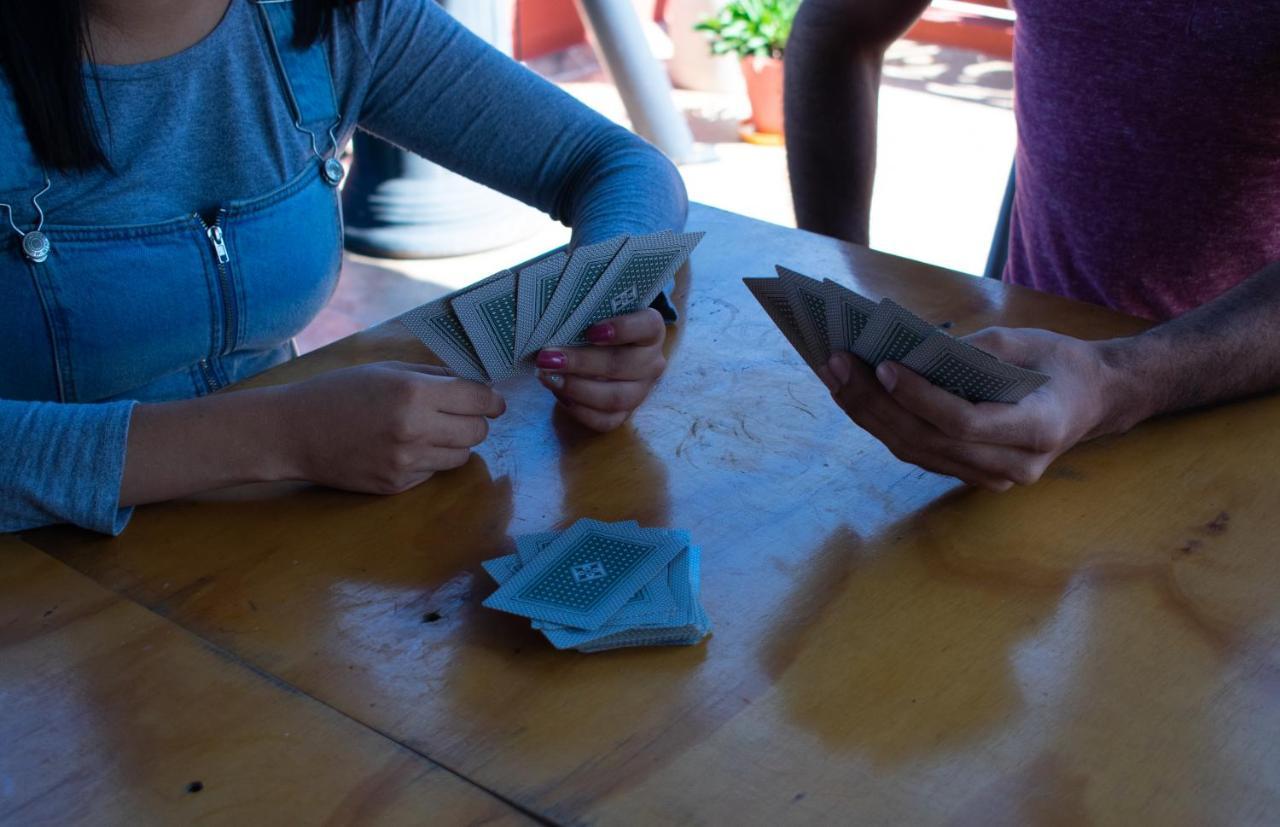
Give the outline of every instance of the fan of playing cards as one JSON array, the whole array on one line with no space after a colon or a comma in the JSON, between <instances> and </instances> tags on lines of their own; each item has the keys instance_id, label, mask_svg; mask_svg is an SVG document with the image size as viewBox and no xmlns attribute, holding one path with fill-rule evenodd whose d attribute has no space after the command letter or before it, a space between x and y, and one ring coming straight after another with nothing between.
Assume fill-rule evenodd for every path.
<instances>
[{"instance_id":1,"label":"fan of playing cards","mask_svg":"<svg viewBox=\"0 0 1280 827\"><path fill-rule=\"evenodd\" d=\"M1007 363L932 326L888 298L877 303L829 279L821 282L777 265L778 278L748 278L743 281L793 347L814 371L825 365L833 352L849 351L874 368L884 361L895 361L928 379L931 383L971 402L985 401L1015 403L1049 380L1047 375Z\"/></svg>"},{"instance_id":2,"label":"fan of playing cards","mask_svg":"<svg viewBox=\"0 0 1280 827\"><path fill-rule=\"evenodd\" d=\"M459 377L481 382L495 382L533 369L533 359L541 348L586 345L585 332L593 323L648 307L666 287L702 237L703 233L679 234L665 232L643 236L623 236L578 248L570 254L556 250L517 270L505 270L403 315L400 321L427 346Z\"/></svg>"},{"instance_id":3,"label":"fan of playing cards","mask_svg":"<svg viewBox=\"0 0 1280 827\"><path fill-rule=\"evenodd\" d=\"M609 523L584 518L564 532L526 535L516 539L517 553L482 562L484 569L501 586L482 605L529 618L557 649L575 648L586 653L624 647L664 645L691 645L700 642L711 630L710 620L698 600L700 549L691 545L688 532L640 528L636 522Z\"/></svg>"}]
</instances>

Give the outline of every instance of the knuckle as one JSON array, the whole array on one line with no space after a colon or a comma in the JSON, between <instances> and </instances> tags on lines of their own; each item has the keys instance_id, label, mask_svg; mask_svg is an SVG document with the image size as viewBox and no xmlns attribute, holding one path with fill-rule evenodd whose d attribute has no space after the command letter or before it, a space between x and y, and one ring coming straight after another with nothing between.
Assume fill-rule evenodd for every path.
<instances>
[{"instance_id":1,"label":"knuckle","mask_svg":"<svg viewBox=\"0 0 1280 827\"><path fill-rule=\"evenodd\" d=\"M1051 454L1059 452L1065 445L1067 441L1066 427L1060 423L1054 423L1038 429L1032 434L1031 447L1034 452L1042 454Z\"/></svg>"},{"instance_id":2,"label":"knuckle","mask_svg":"<svg viewBox=\"0 0 1280 827\"><path fill-rule=\"evenodd\" d=\"M389 431L391 439L394 443L402 445L414 442L417 438L417 434L412 422L408 417L400 416L395 416L390 424Z\"/></svg>"},{"instance_id":3,"label":"knuckle","mask_svg":"<svg viewBox=\"0 0 1280 827\"><path fill-rule=\"evenodd\" d=\"M945 435L957 441L966 442L977 441L978 431L978 426L972 419L960 414L949 414L943 416L938 424Z\"/></svg>"},{"instance_id":4,"label":"knuckle","mask_svg":"<svg viewBox=\"0 0 1280 827\"><path fill-rule=\"evenodd\" d=\"M630 410L633 405L633 401L630 393L626 390L621 388L613 387L606 392L603 409L611 414L624 413Z\"/></svg>"},{"instance_id":5,"label":"knuckle","mask_svg":"<svg viewBox=\"0 0 1280 827\"><path fill-rule=\"evenodd\" d=\"M483 411L488 409L492 406L493 400L493 391L485 385L471 383L469 389L468 403L473 406L476 411Z\"/></svg>"},{"instance_id":6,"label":"knuckle","mask_svg":"<svg viewBox=\"0 0 1280 827\"><path fill-rule=\"evenodd\" d=\"M609 377L622 377L628 374L631 363L631 354L627 352L630 348L613 348L604 352L603 363L604 367L603 374Z\"/></svg>"},{"instance_id":7,"label":"knuckle","mask_svg":"<svg viewBox=\"0 0 1280 827\"><path fill-rule=\"evenodd\" d=\"M418 383L414 382L411 374L397 371L387 373L387 386L386 391L389 397L390 407L394 410L403 410L411 407L417 402L420 389Z\"/></svg>"},{"instance_id":8,"label":"knuckle","mask_svg":"<svg viewBox=\"0 0 1280 827\"><path fill-rule=\"evenodd\" d=\"M408 475L400 474L386 474L375 482L375 492L384 495L392 495L402 493L412 487L412 480Z\"/></svg>"},{"instance_id":9,"label":"knuckle","mask_svg":"<svg viewBox=\"0 0 1280 827\"><path fill-rule=\"evenodd\" d=\"M581 371L587 367L584 363L583 354L575 348L556 349L562 356L564 360L563 367L555 369L555 372L566 373L576 373Z\"/></svg>"},{"instance_id":10,"label":"knuckle","mask_svg":"<svg viewBox=\"0 0 1280 827\"><path fill-rule=\"evenodd\" d=\"M405 471L413 467L416 459L415 452L404 446L393 449L389 458L389 465L393 472L393 477L398 478Z\"/></svg>"},{"instance_id":11,"label":"knuckle","mask_svg":"<svg viewBox=\"0 0 1280 827\"><path fill-rule=\"evenodd\" d=\"M607 415L602 419L602 431L611 431L621 426L628 419L628 412L620 412Z\"/></svg>"},{"instance_id":12,"label":"knuckle","mask_svg":"<svg viewBox=\"0 0 1280 827\"><path fill-rule=\"evenodd\" d=\"M1038 480L1039 476L1029 465L1021 463L1008 469L1006 473L1008 480L1017 485L1022 486L1028 486L1033 484Z\"/></svg>"}]
</instances>

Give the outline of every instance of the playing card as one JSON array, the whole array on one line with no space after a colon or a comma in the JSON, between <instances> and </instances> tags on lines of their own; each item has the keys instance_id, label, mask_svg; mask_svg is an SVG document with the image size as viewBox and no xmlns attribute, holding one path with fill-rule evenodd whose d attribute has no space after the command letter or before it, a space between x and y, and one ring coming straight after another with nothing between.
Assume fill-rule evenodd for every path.
<instances>
[{"instance_id":1,"label":"playing card","mask_svg":"<svg viewBox=\"0 0 1280 827\"><path fill-rule=\"evenodd\" d=\"M505 582L518 571L522 565L518 554L511 554L498 558L482 561L481 565L485 572L500 585Z\"/></svg>"},{"instance_id":2,"label":"playing card","mask_svg":"<svg viewBox=\"0 0 1280 827\"><path fill-rule=\"evenodd\" d=\"M556 532L546 532L526 535L517 538L517 555L520 559L521 566L526 565L534 559L561 535ZM648 605L655 602L651 592L650 585L646 584L626 605L640 603ZM540 630L549 629L562 629L571 628L560 624L533 618L532 627ZM599 527L607 527L611 524L587 518L583 518L578 522ZM613 524L627 527L639 528L639 524L633 520Z\"/></svg>"},{"instance_id":3,"label":"playing card","mask_svg":"<svg viewBox=\"0 0 1280 827\"><path fill-rule=\"evenodd\" d=\"M526 565L534 559L552 542L561 535L557 532L544 532L534 534L522 535L516 539L517 554L522 565Z\"/></svg>"},{"instance_id":4,"label":"playing card","mask_svg":"<svg viewBox=\"0 0 1280 827\"><path fill-rule=\"evenodd\" d=\"M743 282L787 340L811 368L816 371L825 364L817 358L817 354L811 354L787 298L780 279L760 278L744 278Z\"/></svg>"},{"instance_id":5,"label":"playing card","mask_svg":"<svg viewBox=\"0 0 1280 827\"><path fill-rule=\"evenodd\" d=\"M828 361L830 354L826 301L821 282L780 265L774 265L795 319L810 353L824 364Z\"/></svg>"},{"instance_id":6,"label":"playing card","mask_svg":"<svg viewBox=\"0 0 1280 827\"><path fill-rule=\"evenodd\" d=\"M455 375L472 381L485 382L490 380L450 304L452 295L441 298L403 314L399 320L410 332L427 346Z\"/></svg>"},{"instance_id":7,"label":"playing card","mask_svg":"<svg viewBox=\"0 0 1280 827\"><path fill-rule=\"evenodd\" d=\"M450 301L450 305L480 360L490 381L497 382L516 373L515 359L516 297L516 274L508 269L486 279L474 287L455 295Z\"/></svg>"},{"instance_id":8,"label":"playing card","mask_svg":"<svg viewBox=\"0 0 1280 827\"><path fill-rule=\"evenodd\" d=\"M516 297L516 328L515 353L522 352L538 322L545 313L569 259L568 254L560 250L518 271Z\"/></svg>"},{"instance_id":9,"label":"playing card","mask_svg":"<svg viewBox=\"0 0 1280 827\"><path fill-rule=\"evenodd\" d=\"M867 322L861 334L854 343L853 352L873 367L877 366L883 361L901 361L909 352L928 338L935 332L935 328L889 299L883 299Z\"/></svg>"},{"instance_id":10,"label":"playing card","mask_svg":"<svg viewBox=\"0 0 1280 827\"><path fill-rule=\"evenodd\" d=\"M517 356L518 360L523 359L540 350L580 304L595 285L628 238L621 236L616 238L577 248L570 256L545 311Z\"/></svg>"},{"instance_id":11,"label":"playing card","mask_svg":"<svg viewBox=\"0 0 1280 827\"><path fill-rule=\"evenodd\" d=\"M578 647L579 651L587 653L632 646L671 645L692 645L703 639L711 630L712 623L697 597L700 590L700 548L693 547L689 550L690 568L691 617L689 622L683 626L657 630L641 629L624 631L591 641Z\"/></svg>"},{"instance_id":12,"label":"playing card","mask_svg":"<svg viewBox=\"0 0 1280 827\"><path fill-rule=\"evenodd\" d=\"M579 522L565 532L483 602L486 607L582 629L598 629L688 546L670 532L615 525L592 525Z\"/></svg>"},{"instance_id":13,"label":"playing card","mask_svg":"<svg viewBox=\"0 0 1280 827\"><path fill-rule=\"evenodd\" d=\"M852 352L853 344L860 335L878 306L875 302L836 282L828 279L823 282L823 292L826 304L828 344L831 352Z\"/></svg>"},{"instance_id":14,"label":"playing card","mask_svg":"<svg viewBox=\"0 0 1280 827\"><path fill-rule=\"evenodd\" d=\"M652 236L631 236L577 307L543 347L581 346L588 343L585 334L588 328L600 321L640 310L650 305L684 263L705 233L670 234L662 233Z\"/></svg>"},{"instance_id":15,"label":"playing card","mask_svg":"<svg viewBox=\"0 0 1280 827\"><path fill-rule=\"evenodd\" d=\"M670 629L688 626L696 621L697 609L691 572L692 559L701 552L693 547L686 547L644 590L649 596L648 600L627 602L605 625L593 631L567 627L543 628L544 635L558 649L577 648L626 631Z\"/></svg>"},{"instance_id":16,"label":"playing card","mask_svg":"<svg viewBox=\"0 0 1280 827\"><path fill-rule=\"evenodd\" d=\"M1015 403L1050 379L1046 374L1005 363L988 353L941 332L934 332L931 336L900 360L903 365L924 377L934 384L971 402L985 401Z\"/></svg>"}]
</instances>

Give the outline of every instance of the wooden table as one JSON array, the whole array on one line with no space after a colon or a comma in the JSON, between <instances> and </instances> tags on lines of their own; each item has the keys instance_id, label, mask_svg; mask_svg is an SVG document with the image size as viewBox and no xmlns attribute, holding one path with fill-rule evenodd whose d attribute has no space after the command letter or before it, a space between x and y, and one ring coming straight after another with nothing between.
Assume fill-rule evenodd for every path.
<instances>
[{"instance_id":1,"label":"wooden table","mask_svg":"<svg viewBox=\"0 0 1280 827\"><path fill-rule=\"evenodd\" d=\"M223 820L282 809L302 819L435 821L531 816L552 823L1242 823L1280 820L1280 551L1273 463L1280 454L1280 398L1270 397L1163 421L1072 451L1035 487L994 496L901 464L839 412L738 281L771 272L773 263L852 281L866 295L888 295L961 333L993 323L1043 326L1091 338L1137 331L1142 323L1093 307L984 281L702 207L689 226L708 231L676 296L685 320L673 334L669 374L629 428L592 436L553 416L550 397L531 380L507 387L509 410L472 462L399 497L383 498L296 487L264 488L140 509L123 537L112 540L65 528L34 532L0 551L0 820L32 813L166 817L188 807ZM716 630L704 646L584 655L554 651L523 620L480 608L492 587L478 561L513 549L512 536L562 526L583 515L689 529L703 549L703 598ZM392 323L350 338L275 371L261 381L284 381L339 365L383 359L423 359L425 351Z\"/></svg>"}]
</instances>

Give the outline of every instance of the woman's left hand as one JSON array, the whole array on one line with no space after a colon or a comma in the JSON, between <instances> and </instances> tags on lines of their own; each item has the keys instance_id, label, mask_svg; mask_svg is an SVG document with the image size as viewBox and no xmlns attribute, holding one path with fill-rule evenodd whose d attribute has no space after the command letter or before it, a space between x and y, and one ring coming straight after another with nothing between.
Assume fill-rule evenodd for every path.
<instances>
[{"instance_id":1,"label":"woman's left hand","mask_svg":"<svg viewBox=\"0 0 1280 827\"><path fill-rule=\"evenodd\" d=\"M652 308L605 320L586 331L591 347L548 349L539 352L536 362L541 382L554 393L565 412L587 427L603 432L619 427L645 399L665 369L666 361L663 351L666 329L662 316Z\"/></svg>"}]
</instances>

